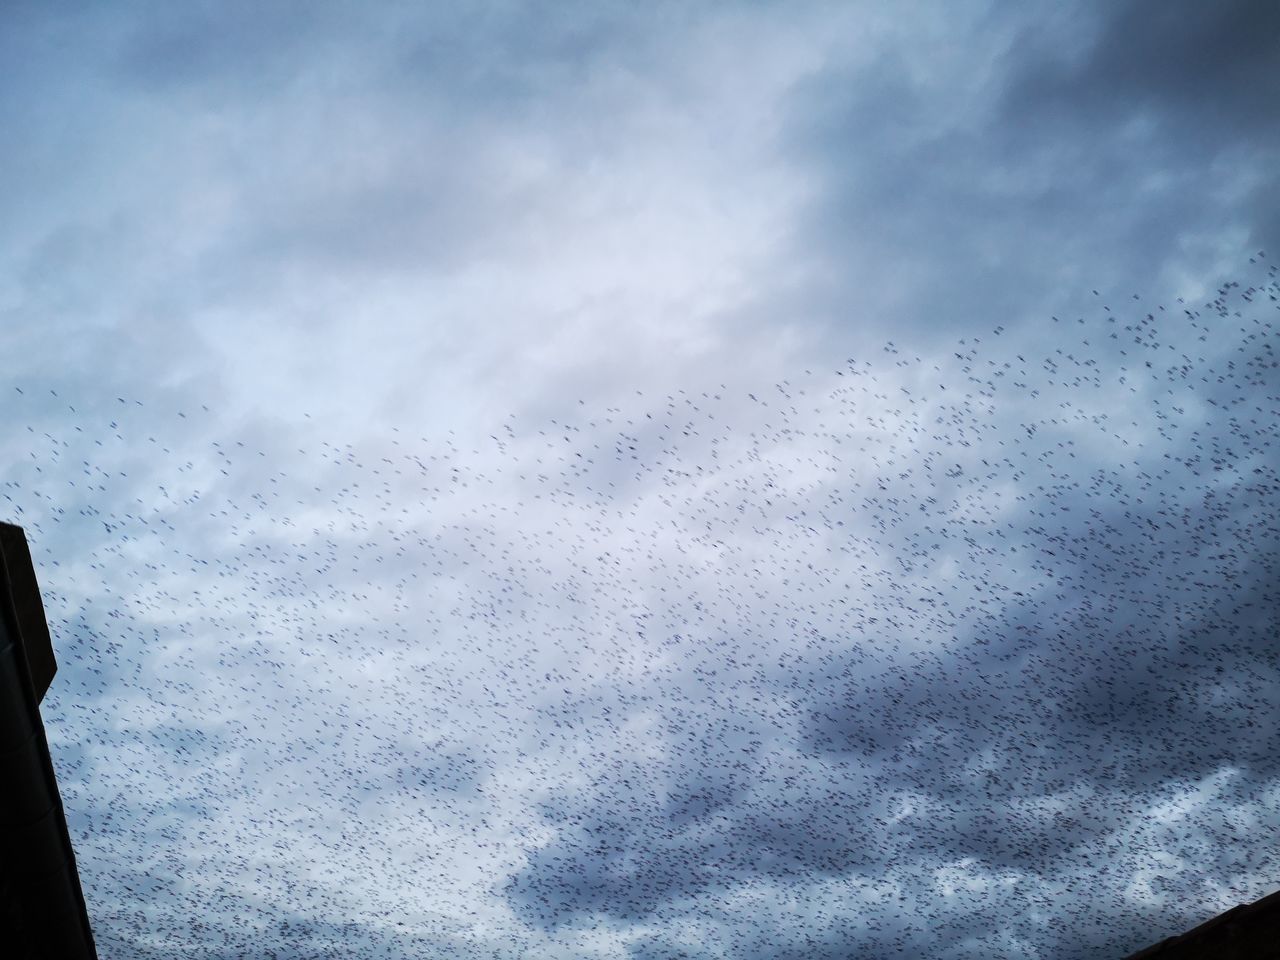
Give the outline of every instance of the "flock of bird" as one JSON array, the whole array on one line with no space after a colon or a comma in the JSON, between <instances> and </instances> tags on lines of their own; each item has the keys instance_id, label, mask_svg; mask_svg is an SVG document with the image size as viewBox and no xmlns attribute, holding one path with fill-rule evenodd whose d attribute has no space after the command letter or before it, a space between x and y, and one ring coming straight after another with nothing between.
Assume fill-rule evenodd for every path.
<instances>
[{"instance_id":1,"label":"flock of bird","mask_svg":"<svg viewBox=\"0 0 1280 960\"><path fill-rule=\"evenodd\" d=\"M601 409L574 402L553 421L508 420L483 436L420 436L401 424L339 439L312 420L286 430L221 423L205 401L170 409L149 398L68 396L23 382L10 388L2 514L28 531L61 669L43 709L94 928L104 957L1092 957L1123 954L1266 891L1280 873L1280 519L1278 272L1258 253L1248 283L1227 283L1204 303L1148 303L1138 296L937 346L890 344L737 396L726 387L682 391Z\"/></svg>"}]
</instances>

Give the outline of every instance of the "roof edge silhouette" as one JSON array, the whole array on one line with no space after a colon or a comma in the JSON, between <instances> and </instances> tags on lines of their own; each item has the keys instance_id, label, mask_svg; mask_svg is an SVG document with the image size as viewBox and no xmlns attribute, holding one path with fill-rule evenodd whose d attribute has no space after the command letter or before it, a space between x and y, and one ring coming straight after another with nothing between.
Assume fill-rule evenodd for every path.
<instances>
[{"instance_id":1,"label":"roof edge silhouette","mask_svg":"<svg viewBox=\"0 0 1280 960\"><path fill-rule=\"evenodd\" d=\"M39 706L57 668L29 549L22 528L0 523L0 785L0 955L17 960L98 960Z\"/></svg>"},{"instance_id":2,"label":"roof edge silhouette","mask_svg":"<svg viewBox=\"0 0 1280 960\"><path fill-rule=\"evenodd\" d=\"M1267 960L1280 957L1280 890L1251 903L1237 906L1180 935L1173 936L1129 956L1125 960L1177 960L1212 957L1216 960Z\"/></svg>"}]
</instances>

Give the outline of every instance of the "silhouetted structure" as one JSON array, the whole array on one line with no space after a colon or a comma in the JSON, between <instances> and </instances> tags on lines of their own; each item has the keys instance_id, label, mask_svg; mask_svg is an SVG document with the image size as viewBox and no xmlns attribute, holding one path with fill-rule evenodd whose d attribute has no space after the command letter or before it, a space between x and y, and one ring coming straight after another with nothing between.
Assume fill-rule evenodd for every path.
<instances>
[{"instance_id":1,"label":"silhouetted structure","mask_svg":"<svg viewBox=\"0 0 1280 960\"><path fill-rule=\"evenodd\" d=\"M56 671L51 641L25 535L20 527L0 523L0 957L15 960L96 960L96 952L46 739L38 707Z\"/></svg>"},{"instance_id":2,"label":"silhouetted structure","mask_svg":"<svg viewBox=\"0 0 1280 960\"><path fill-rule=\"evenodd\" d=\"M1251 960L1280 960L1280 890L1251 904L1238 906L1180 936L1172 937L1130 956L1127 960Z\"/></svg>"}]
</instances>

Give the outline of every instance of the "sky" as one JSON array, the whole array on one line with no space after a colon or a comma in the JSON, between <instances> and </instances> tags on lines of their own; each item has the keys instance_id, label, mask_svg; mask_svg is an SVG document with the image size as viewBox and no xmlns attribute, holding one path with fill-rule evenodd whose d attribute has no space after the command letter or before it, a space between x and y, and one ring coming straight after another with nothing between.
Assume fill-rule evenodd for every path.
<instances>
[{"instance_id":1,"label":"sky","mask_svg":"<svg viewBox=\"0 0 1280 960\"><path fill-rule=\"evenodd\" d=\"M1118 957L1275 889L1280 872L1280 571L1277 308L1280 291L1280 8L1266 1L645 3L9 2L0 6L0 496L31 542L60 668L42 709L90 916L102 958L498 957L633 960Z\"/></svg>"}]
</instances>

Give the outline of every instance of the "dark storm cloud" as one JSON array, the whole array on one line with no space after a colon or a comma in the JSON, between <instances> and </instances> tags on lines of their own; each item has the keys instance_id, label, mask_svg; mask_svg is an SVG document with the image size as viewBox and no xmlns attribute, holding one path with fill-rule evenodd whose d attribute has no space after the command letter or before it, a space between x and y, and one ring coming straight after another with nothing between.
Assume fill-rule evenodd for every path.
<instances>
[{"instance_id":1,"label":"dark storm cloud","mask_svg":"<svg viewBox=\"0 0 1280 960\"><path fill-rule=\"evenodd\" d=\"M1010 54L1012 69L1003 107L1007 118L1043 129L1050 124L1067 124L1065 132L1097 127L1109 132L1127 120L1155 121L1190 154L1204 154L1275 142L1280 80L1275 68L1280 61L1280 10L1262 0L1231 0L1207 5L1186 0L1130 0L1117 4L1081 5L1073 20L1088 40L1082 45L1063 42L1055 30L1032 27L1022 32Z\"/></svg>"},{"instance_id":2,"label":"dark storm cloud","mask_svg":"<svg viewBox=\"0 0 1280 960\"><path fill-rule=\"evenodd\" d=\"M1002 106L1003 118L1024 150L1037 138L1059 143L1078 137L1116 154L1103 173L1124 179L1126 170L1152 173L1211 188L1199 191L1212 198L1215 181L1230 178L1234 169L1253 170L1256 179L1233 197L1215 197L1217 212L1238 218L1255 248L1274 248L1280 242L1274 169L1280 137L1280 9L1259 0L1235 0L1211 4L1135 0L1120 4L1105 4L1082 14L1082 31L1094 38L1075 56L1063 56L1051 32L1026 30L1011 55L1010 78ZM1191 211L1174 206L1165 224L1166 236L1189 233L1196 226ZM1162 235L1148 232L1148 244Z\"/></svg>"},{"instance_id":3,"label":"dark storm cloud","mask_svg":"<svg viewBox=\"0 0 1280 960\"><path fill-rule=\"evenodd\" d=\"M818 262L829 293L821 308L832 328L883 328L883 318L911 322L912 342L923 342L939 328L976 331L996 316L1008 327L1063 306L1072 288L1145 289L1213 253L1214 238L1245 231L1256 250L1273 244L1277 113L1277 32L1273 5L1246 1L1223 4L1148 2L1082 5L1034 20L1002 5L957 26L944 40L922 29L901 48L857 67L836 64L797 87L793 147L822 179L801 248Z\"/></svg>"},{"instance_id":4,"label":"dark storm cloud","mask_svg":"<svg viewBox=\"0 0 1280 960\"><path fill-rule=\"evenodd\" d=\"M670 765L655 772L653 763L617 765L576 798L558 798L543 814L560 828L557 842L533 853L526 868L510 884L507 892L520 914L530 922L551 928L581 913L602 912L632 921L650 917L674 901L710 891L717 892L759 875L781 881L872 865L872 813L880 803L851 777L820 783L801 764L788 784L780 772L762 767L757 749L724 750L723 731L743 722L759 723L751 716L704 717L706 736L690 740ZM788 790L800 798L800 802L778 802Z\"/></svg>"}]
</instances>

